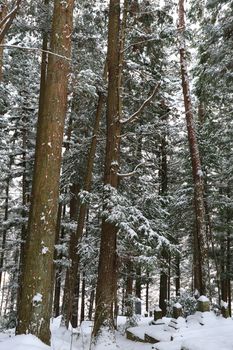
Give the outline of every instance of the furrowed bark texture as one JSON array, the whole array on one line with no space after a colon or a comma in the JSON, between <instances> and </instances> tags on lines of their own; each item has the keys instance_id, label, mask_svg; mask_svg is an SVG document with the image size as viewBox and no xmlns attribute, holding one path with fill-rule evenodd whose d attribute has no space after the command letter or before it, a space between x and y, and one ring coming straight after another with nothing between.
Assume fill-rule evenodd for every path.
<instances>
[{"instance_id":1,"label":"furrowed bark texture","mask_svg":"<svg viewBox=\"0 0 233 350\"><path fill-rule=\"evenodd\" d=\"M119 39L120 35L120 0L110 0L108 31L108 50L107 54L108 74L108 85L107 108L106 116L107 128L105 163L104 180L104 184L117 189L118 181L118 176L117 176L119 160L119 137L120 133L119 110L119 63L120 57L119 55L120 43ZM110 223L103 219L102 225L100 253L98 273L98 277L96 295L96 308L93 335L97 336L102 326L107 326L113 329L114 325L113 303L115 302L117 264L116 259L116 247L117 229L114 224ZM105 191L110 192L109 189Z\"/></svg>"},{"instance_id":2,"label":"furrowed bark texture","mask_svg":"<svg viewBox=\"0 0 233 350\"><path fill-rule=\"evenodd\" d=\"M32 200L29 217L28 234L26 245L25 262L22 273L22 289L21 300L18 307L18 319L17 334L28 333L34 334L47 344L50 344L50 334L49 325L52 312L53 278L53 267L54 245L56 233L56 226L59 192L59 185L64 122L66 112L67 98L67 92L69 69L69 60L53 55L49 55L48 62L46 86L46 92L44 98L44 105L38 120L35 161L33 179ZM71 44L72 19L74 0L64 0L66 1L54 0L54 6L53 21L50 46L52 52L70 58Z\"/></svg>"},{"instance_id":3,"label":"furrowed bark texture","mask_svg":"<svg viewBox=\"0 0 233 350\"><path fill-rule=\"evenodd\" d=\"M198 290L201 294L205 294L206 290L205 282L206 280L206 268L205 263L207 252L205 236L206 229L205 218L204 191L204 184L199 151L195 128L190 91L186 57L186 53L184 33L185 29L185 19L184 0L179 0L179 20L178 27L180 59L182 82L183 94L185 109L189 145L192 164L192 168L194 188L194 199L196 222L196 227L194 231L194 288Z\"/></svg>"}]
</instances>

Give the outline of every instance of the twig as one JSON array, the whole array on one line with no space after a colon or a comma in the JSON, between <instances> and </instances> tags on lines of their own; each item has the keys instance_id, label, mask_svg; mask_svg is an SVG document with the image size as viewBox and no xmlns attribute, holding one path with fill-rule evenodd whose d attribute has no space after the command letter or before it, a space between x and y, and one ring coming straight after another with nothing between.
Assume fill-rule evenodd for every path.
<instances>
[{"instance_id":1,"label":"twig","mask_svg":"<svg viewBox=\"0 0 233 350\"><path fill-rule=\"evenodd\" d=\"M117 176L122 177L129 177L135 174L136 173L138 168L142 166L152 166L152 164L149 164L144 162L139 164L134 168L134 170L132 172L126 173L125 174L117 173Z\"/></svg>"},{"instance_id":2,"label":"twig","mask_svg":"<svg viewBox=\"0 0 233 350\"><path fill-rule=\"evenodd\" d=\"M138 119L138 118L140 114L146 106L147 106L158 91L161 83L158 83L155 87L152 93L142 104L136 112L132 114L129 118L121 121L121 124L125 124L130 123Z\"/></svg>"},{"instance_id":3,"label":"twig","mask_svg":"<svg viewBox=\"0 0 233 350\"><path fill-rule=\"evenodd\" d=\"M66 60L71 61L71 58L69 58L65 56L52 52L48 50L44 50L39 48L19 46L17 45L1 44L0 43L0 47L6 47L10 49L18 49L30 51L35 51L44 52L58 57Z\"/></svg>"}]
</instances>

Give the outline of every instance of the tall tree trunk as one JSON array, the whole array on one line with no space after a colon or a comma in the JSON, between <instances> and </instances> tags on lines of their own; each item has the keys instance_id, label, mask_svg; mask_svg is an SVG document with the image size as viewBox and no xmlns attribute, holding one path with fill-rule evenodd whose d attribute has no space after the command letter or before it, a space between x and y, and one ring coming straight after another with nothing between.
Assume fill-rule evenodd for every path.
<instances>
[{"instance_id":1,"label":"tall tree trunk","mask_svg":"<svg viewBox=\"0 0 233 350\"><path fill-rule=\"evenodd\" d=\"M6 241L7 234L7 230L8 229L4 228L2 234L1 248L0 259L0 286L1 288L3 270L5 253ZM4 218L5 223L8 219L9 200L9 194L10 178L7 178L6 182L5 197L6 195L5 199ZM10 162L11 164L11 161Z\"/></svg>"},{"instance_id":2,"label":"tall tree trunk","mask_svg":"<svg viewBox=\"0 0 233 350\"><path fill-rule=\"evenodd\" d=\"M83 321L84 321L85 317L85 284L86 286L85 279L85 273L83 273L82 280L82 288L81 303L81 308L80 323Z\"/></svg>"},{"instance_id":3,"label":"tall tree trunk","mask_svg":"<svg viewBox=\"0 0 233 350\"><path fill-rule=\"evenodd\" d=\"M165 316L166 314L167 307L166 300L168 300L168 265L169 255L166 247L163 247L161 253L161 264L160 279L159 302L159 307L160 307L162 311L162 315ZM167 142L166 137L166 131L164 131L161 137L160 158L160 196L165 196L167 195L168 187L167 164L167 157L166 146ZM166 119L165 120L165 124L166 122L167 123ZM166 128L166 124L165 125Z\"/></svg>"},{"instance_id":4,"label":"tall tree trunk","mask_svg":"<svg viewBox=\"0 0 233 350\"><path fill-rule=\"evenodd\" d=\"M180 257L178 254L175 259L175 284L176 296L180 296Z\"/></svg>"},{"instance_id":5,"label":"tall tree trunk","mask_svg":"<svg viewBox=\"0 0 233 350\"><path fill-rule=\"evenodd\" d=\"M108 85L107 108L106 116L107 126L106 148L104 177L105 191L105 199L107 199L111 192L111 188L117 188L118 183L119 151L120 122L119 117L119 75L120 23L120 0L110 0L108 31L108 50L107 54L108 72ZM101 239L96 298L96 308L93 334L96 337L102 327L107 326L114 330L114 325L113 304L115 299L116 288L116 269L117 265L116 258L116 249L117 227L104 218L102 222Z\"/></svg>"},{"instance_id":6,"label":"tall tree trunk","mask_svg":"<svg viewBox=\"0 0 233 350\"><path fill-rule=\"evenodd\" d=\"M0 83L3 79L3 57L4 47L2 46L0 46ZM7 13L7 7L5 3L4 3L0 5L0 22L4 19ZM3 39L1 43L0 41L0 44L3 44L4 40Z\"/></svg>"},{"instance_id":7,"label":"tall tree trunk","mask_svg":"<svg viewBox=\"0 0 233 350\"><path fill-rule=\"evenodd\" d=\"M95 291L96 290L92 289L90 297L90 300L88 314L88 319L91 320L92 320L93 308L95 295Z\"/></svg>"},{"instance_id":8,"label":"tall tree trunk","mask_svg":"<svg viewBox=\"0 0 233 350\"><path fill-rule=\"evenodd\" d=\"M73 307L75 288L76 282L78 278L78 271L73 267L77 259L77 246L78 242L77 240L76 231L72 229L69 242L69 258L71 262L69 267L67 269L66 273L64 293L63 300L63 314L65 322L67 329L72 318ZM80 203L79 199L80 187L78 184L72 184L70 191L71 196L70 205L70 219L74 222L78 221L77 220L78 211ZM75 326L72 324L73 328Z\"/></svg>"},{"instance_id":9,"label":"tall tree trunk","mask_svg":"<svg viewBox=\"0 0 233 350\"><path fill-rule=\"evenodd\" d=\"M185 28L185 19L184 0L179 0L179 5L178 14L179 20L178 24L179 44L180 59L182 82L183 94L186 118L190 153L192 164L192 168L194 187L194 203L195 207L196 229L194 232L194 265L195 273L194 288L198 290L200 294L206 294L206 260L207 252L205 236L206 229L205 220L204 190L204 184L199 151L195 128L190 91L186 57L185 38L184 34Z\"/></svg>"},{"instance_id":10,"label":"tall tree trunk","mask_svg":"<svg viewBox=\"0 0 233 350\"><path fill-rule=\"evenodd\" d=\"M53 261L59 193L59 186L62 144L67 101L69 68L69 63L71 47L72 19L74 0L54 0L53 22L50 43L51 53L48 59L47 76L43 108L38 118L38 124L35 161L33 178L32 197L29 219L25 258L21 279L22 287L21 298L18 308L18 317L17 334L28 333L34 334L44 342L50 345L50 331L49 326L52 313L53 277Z\"/></svg>"},{"instance_id":11,"label":"tall tree trunk","mask_svg":"<svg viewBox=\"0 0 233 350\"><path fill-rule=\"evenodd\" d=\"M79 242L83 235L85 223L87 208L87 203L79 203L78 216L77 215L78 220L77 229L72 241L70 243L70 247L73 251L73 253L70 257L71 261L71 265L69 273L69 280L70 278L68 289L65 289L65 296L67 292L67 298L66 302L67 306L70 305L75 305L74 301L75 295L75 289L78 290L76 287L76 282L78 274L79 266L79 255L77 250L77 246ZM97 143L97 139L101 117L105 101L105 97L103 92L99 92L99 96L96 113L93 131L93 134L87 160L87 166L85 174L83 190L90 192L91 188L93 167L96 150ZM65 316L66 324L67 328L70 321L74 328L76 323L72 321L72 315L75 311L72 307L68 313L65 310ZM78 299L77 295L75 299ZM77 302L75 308L76 310Z\"/></svg>"},{"instance_id":12,"label":"tall tree trunk","mask_svg":"<svg viewBox=\"0 0 233 350\"><path fill-rule=\"evenodd\" d=\"M137 266L136 271L135 289L135 296L140 299L141 299L141 280L142 282L141 273L141 266L139 266L141 265Z\"/></svg>"}]
</instances>

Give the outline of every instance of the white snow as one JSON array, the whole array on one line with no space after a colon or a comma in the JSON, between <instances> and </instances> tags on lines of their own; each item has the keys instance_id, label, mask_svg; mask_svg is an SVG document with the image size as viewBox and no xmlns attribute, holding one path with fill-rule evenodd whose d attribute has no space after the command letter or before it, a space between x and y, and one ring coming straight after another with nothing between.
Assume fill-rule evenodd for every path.
<instances>
[{"instance_id":1,"label":"white snow","mask_svg":"<svg viewBox=\"0 0 233 350\"><path fill-rule=\"evenodd\" d=\"M205 295L204 297L203 295L199 297L198 300L198 301L203 302L209 302L209 300Z\"/></svg>"},{"instance_id":2,"label":"white snow","mask_svg":"<svg viewBox=\"0 0 233 350\"><path fill-rule=\"evenodd\" d=\"M32 298L33 303L38 303L42 302L42 294L38 293L36 293L33 298L33 300Z\"/></svg>"},{"instance_id":3,"label":"white snow","mask_svg":"<svg viewBox=\"0 0 233 350\"><path fill-rule=\"evenodd\" d=\"M176 303L172 306L177 309L182 309L182 305L181 304L177 302L178 303Z\"/></svg>"},{"instance_id":4,"label":"white snow","mask_svg":"<svg viewBox=\"0 0 233 350\"><path fill-rule=\"evenodd\" d=\"M158 337L161 341L155 344L134 342L126 339L126 336L117 331L115 339L106 329L99 340L97 345L90 347L90 340L93 327L93 323L89 321L84 321L79 329L69 330L61 326L61 317L54 319L51 325L52 337L52 342L51 347L44 344L33 335L27 335L13 336L9 333L0 333L0 350L91 350L149 350L153 349L158 350L233 350L233 320L230 318L226 319L211 312L197 312L189 318L197 322L185 322L185 319L179 321L180 328L176 330L168 326L171 319L167 318L163 318L165 325L153 326L148 325L148 318L141 317L138 327L132 327L131 331L143 338L145 333L153 337ZM122 325L126 320L125 316L118 319L118 324ZM198 323L202 321L202 326ZM172 336L173 340L169 341Z\"/></svg>"}]
</instances>

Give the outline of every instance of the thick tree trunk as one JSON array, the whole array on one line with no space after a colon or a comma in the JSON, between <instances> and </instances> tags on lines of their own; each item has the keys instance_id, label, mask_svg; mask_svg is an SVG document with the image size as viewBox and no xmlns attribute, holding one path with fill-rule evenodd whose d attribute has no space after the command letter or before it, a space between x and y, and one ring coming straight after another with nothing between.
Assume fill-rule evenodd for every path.
<instances>
[{"instance_id":1,"label":"thick tree trunk","mask_svg":"<svg viewBox=\"0 0 233 350\"><path fill-rule=\"evenodd\" d=\"M111 192L111 187L117 188L118 182L118 178L117 174L119 165L119 140L120 132L119 109L119 53L120 45L119 41L120 31L120 0L110 0L108 31L108 50L107 54L108 72L108 85L107 108L106 118L107 122L107 136L106 143L105 166L104 178L105 190L105 199L107 199ZM116 269L117 265L116 258L116 250L117 228L112 224L103 219L101 234L101 240L97 287L96 294L96 308L93 334L96 337L102 327L107 326L114 330L114 323L113 304L115 299L116 287Z\"/></svg>"},{"instance_id":2,"label":"thick tree trunk","mask_svg":"<svg viewBox=\"0 0 233 350\"><path fill-rule=\"evenodd\" d=\"M64 121L66 112L69 69L69 63L71 47L72 19L74 0L67 0L63 1L55 0L54 4L53 23L52 27L50 49L55 54L50 54L48 60L47 76L44 100L44 105L38 120L38 124L35 161L33 179L32 200L29 217L28 232L28 236L26 244L26 249L25 260L22 273L21 299L18 308L18 317L17 334L27 333L29 332L36 335L44 342L50 344L50 333L49 326L52 313L53 277L53 266L54 246L56 231L56 224L58 205L62 142L63 140Z\"/></svg>"},{"instance_id":3,"label":"thick tree trunk","mask_svg":"<svg viewBox=\"0 0 233 350\"><path fill-rule=\"evenodd\" d=\"M192 168L194 187L194 199L196 223L196 229L194 232L194 267L195 273L194 288L198 290L200 294L206 294L206 260L207 252L205 236L206 229L205 220L204 190L204 184L198 145L195 128L189 84L189 80L187 67L186 54L184 31L185 31L185 19L184 0L179 0L179 21L178 26L180 59L182 82L183 94L185 109L187 127L190 153L192 164Z\"/></svg>"}]
</instances>

